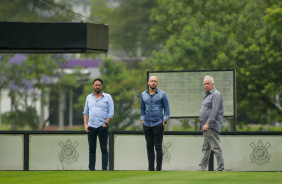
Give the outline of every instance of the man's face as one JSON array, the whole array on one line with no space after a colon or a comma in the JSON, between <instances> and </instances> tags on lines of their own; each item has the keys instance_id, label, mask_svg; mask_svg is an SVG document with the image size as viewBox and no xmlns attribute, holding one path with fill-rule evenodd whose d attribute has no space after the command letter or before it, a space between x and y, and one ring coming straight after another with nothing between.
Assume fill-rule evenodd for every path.
<instances>
[{"instance_id":1,"label":"man's face","mask_svg":"<svg viewBox=\"0 0 282 184\"><path fill-rule=\"evenodd\" d=\"M207 92L208 92L214 88L214 84L212 83L210 78L206 78L204 81L204 87Z\"/></svg>"},{"instance_id":2,"label":"man's face","mask_svg":"<svg viewBox=\"0 0 282 184\"><path fill-rule=\"evenodd\" d=\"M99 81L95 81L93 85L92 83L92 87L96 93L100 93L103 87L102 83Z\"/></svg>"},{"instance_id":3,"label":"man's face","mask_svg":"<svg viewBox=\"0 0 282 184\"><path fill-rule=\"evenodd\" d=\"M158 83L158 79L155 77L151 77L148 82L149 87L152 89L158 88L157 87Z\"/></svg>"}]
</instances>

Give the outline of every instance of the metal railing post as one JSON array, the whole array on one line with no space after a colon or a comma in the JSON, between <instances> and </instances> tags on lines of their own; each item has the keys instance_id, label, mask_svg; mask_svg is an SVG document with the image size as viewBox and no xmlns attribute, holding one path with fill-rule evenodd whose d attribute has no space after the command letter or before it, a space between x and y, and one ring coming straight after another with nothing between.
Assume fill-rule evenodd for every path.
<instances>
[{"instance_id":1,"label":"metal railing post","mask_svg":"<svg viewBox=\"0 0 282 184\"><path fill-rule=\"evenodd\" d=\"M24 135L24 169L23 167L24 171L29 171L29 133L25 132Z\"/></svg>"},{"instance_id":2,"label":"metal railing post","mask_svg":"<svg viewBox=\"0 0 282 184\"><path fill-rule=\"evenodd\" d=\"M113 171L114 169L114 133L111 131L109 131L109 170Z\"/></svg>"},{"instance_id":3,"label":"metal railing post","mask_svg":"<svg viewBox=\"0 0 282 184\"><path fill-rule=\"evenodd\" d=\"M213 151L211 151L209 161L208 167L208 171L214 171L214 156Z\"/></svg>"}]
</instances>

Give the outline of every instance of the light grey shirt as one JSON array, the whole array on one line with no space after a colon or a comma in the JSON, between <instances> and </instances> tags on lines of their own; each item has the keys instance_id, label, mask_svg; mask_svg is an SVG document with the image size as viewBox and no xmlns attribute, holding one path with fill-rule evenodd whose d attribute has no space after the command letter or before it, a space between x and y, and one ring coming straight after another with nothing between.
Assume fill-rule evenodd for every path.
<instances>
[{"instance_id":1,"label":"light grey shirt","mask_svg":"<svg viewBox=\"0 0 282 184\"><path fill-rule=\"evenodd\" d=\"M208 92L206 92L204 99L201 106L200 114L199 115L200 127L201 131L203 127L208 121L209 123L209 129L213 129L218 132L220 133L221 132L223 116L224 111L223 110L223 101L222 96L219 91L217 91L215 87L213 89Z\"/></svg>"}]
</instances>

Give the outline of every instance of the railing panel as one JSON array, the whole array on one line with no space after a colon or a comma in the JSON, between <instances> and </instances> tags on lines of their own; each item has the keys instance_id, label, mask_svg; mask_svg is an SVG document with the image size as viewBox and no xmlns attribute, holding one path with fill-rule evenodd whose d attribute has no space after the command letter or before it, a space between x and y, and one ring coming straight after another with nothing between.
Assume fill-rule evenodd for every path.
<instances>
[{"instance_id":1,"label":"railing panel","mask_svg":"<svg viewBox=\"0 0 282 184\"><path fill-rule=\"evenodd\" d=\"M114 170L147 170L148 168L147 154L146 149L146 145L144 135L120 135L120 134L114 136Z\"/></svg>"},{"instance_id":2,"label":"railing panel","mask_svg":"<svg viewBox=\"0 0 282 184\"><path fill-rule=\"evenodd\" d=\"M163 170L188 170L195 171L197 168L197 164L200 162L201 154L202 136L173 135L165 135L163 142ZM114 166L115 170L148 170L148 164L146 147L146 143L144 135L122 135L120 134L115 136Z\"/></svg>"},{"instance_id":3,"label":"railing panel","mask_svg":"<svg viewBox=\"0 0 282 184\"><path fill-rule=\"evenodd\" d=\"M88 163L89 159L87 135L83 132L53 132L17 131L13 132L5 131L0 132L0 170L88 170ZM282 161L281 157L282 149L282 132L223 132L221 138L226 171L282 171ZM165 132L163 143L163 170L174 170L195 171L201 158L201 149L203 137L201 132ZM148 164L145 138L143 132L119 132L111 131L109 141L110 149L110 157L109 164L112 170L147 170ZM98 140L97 143L96 170L101 170L101 152ZM211 159L211 166L217 167L216 160L214 157L214 165Z\"/></svg>"},{"instance_id":4,"label":"railing panel","mask_svg":"<svg viewBox=\"0 0 282 184\"><path fill-rule=\"evenodd\" d=\"M88 144L87 136L85 135L38 135L34 135L30 134L30 142L29 165L29 170L88 170L88 163L89 159ZM101 169L101 154L100 150L99 141L97 141L97 151L96 168L97 170Z\"/></svg>"},{"instance_id":5,"label":"railing panel","mask_svg":"<svg viewBox=\"0 0 282 184\"><path fill-rule=\"evenodd\" d=\"M23 151L24 139L24 135L6 134L1 135L0 133L0 170L23 170Z\"/></svg>"},{"instance_id":6,"label":"railing panel","mask_svg":"<svg viewBox=\"0 0 282 184\"><path fill-rule=\"evenodd\" d=\"M222 136L221 140L222 144L226 170L239 171L282 171L282 161L281 157L282 149L282 136L269 136L265 135L257 136L248 136L239 135L235 136ZM216 166L216 162L214 165Z\"/></svg>"}]
</instances>

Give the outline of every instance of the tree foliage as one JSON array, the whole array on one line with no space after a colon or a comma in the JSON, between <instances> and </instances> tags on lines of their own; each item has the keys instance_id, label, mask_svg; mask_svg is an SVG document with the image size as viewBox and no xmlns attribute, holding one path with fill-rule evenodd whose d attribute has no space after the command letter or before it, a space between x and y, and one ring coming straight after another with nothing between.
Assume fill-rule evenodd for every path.
<instances>
[{"instance_id":1,"label":"tree foliage","mask_svg":"<svg viewBox=\"0 0 282 184\"><path fill-rule=\"evenodd\" d=\"M63 1L49 0L42 0L44 1L38 0L1 0L0 3L0 21L21 22L63 22L63 21L67 22L73 19L73 14L61 8L69 9L72 10L72 5L69 3Z\"/></svg>"},{"instance_id":2,"label":"tree foliage","mask_svg":"<svg viewBox=\"0 0 282 184\"><path fill-rule=\"evenodd\" d=\"M47 103L45 98L43 98L45 93L48 93L49 86L56 80L55 77L59 77L60 74L58 70L55 70L59 65L62 60L58 57L54 58L54 55L49 55L49 57L43 57L39 55L34 55L17 54L13 55L6 55L2 58L1 63L1 85L2 89L6 89L11 100L13 112L7 113L7 121L9 118L10 122L18 122L18 124L24 123L34 130L39 128L38 116L38 112L36 112L36 103L39 101L44 104ZM12 129L16 129L17 125L13 123Z\"/></svg>"},{"instance_id":3,"label":"tree foliage","mask_svg":"<svg viewBox=\"0 0 282 184\"><path fill-rule=\"evenodd\" d=\"M110 28L110 53L121 58L126 59L130 58L133 62L133 66L136 66L141 57L148 57L152 55L152 50L157 48L158 44L152 40L149 33L152 23L149 18L150 13L151 9L157 5L157 0L122 0L112 1L94 0L90 0L91 10L91 18L100 22L108 24Z\"/></svg>"},{"instance_id":4,"label":"tree foliage","mask_svg":"<svg viewBox=\"0 0 282 184\"><path fill-rule=\"evenodd\" d=\"M66 74L64 75L60 69L60 65L66 60L62 56L53 54L30 54L26 55L22 54L9 55L3 54L0 57L1 62L0 75L1 89L7 90L12 102L12 111L8 112L3 115L3 121L12 125L11 128L16 129L26 126L32 129L43 129L45 124L49 119L50 115L54 112L54 108L49 108L49 117L39 124L40 114L38 111L37 101L44 105L48 105L49 100L57 101L61 100L54 96L50 96L50 91L56 91L69 87L76 87L76 82L80 77L77 75L70 76ZM66 11L66 9L71 10L72 8L70 1L44 0L2 0L0 3L0 21L19 22L68 22L74 19L74 15L70 11Z\"/></svg>"},{"instance_id":5,"label":"tree foliage","mask_svg":"<svg viewBox=\"0 0 282 184\"><path fill-rule=\"evenodd\" d=\"M59 99L58 96L53 94L62 91L66 91L72 88L79 87L79 80L83 79L83 76L79 72L74 70L73 74L65 74L60 68L66 61L62 55L46 54L45 55L31 54L27 55L23 54L16 54L11 56L7 55L1 59L1 63L0 76L1 88L8 91L8 95L11 99L12 111L5 113L3 121L12 125L11 129L23 128L23 125L27 126L32 129L43 129L45 125L49 120L50 116L54 114L57 107L49 107L49 112L47 117L40 125L39 117L42 112L38 112L38 103L48 106L50 101L57 102L51 104L57 104L63 99Z\"/></svg>"},{"instance_id":6,"label":"tree foliage","mask_svg":"<svg viewBox=\"0 0 282 184\"><path fill-rule=\"evenodd\" d=\"M282 64L281 39L281 3L280 1L254 0L244 0L240 1L232 0L211 0L201 1L191 0L187 1L183 0L177 1L159 0L159 6L152 11L151 18L155 23L151 31L154 38L162 43L163 47L161 51L154 51L154 57L149 63L157 70L181 70L236 69L237 79L237 89L238 119L241 121L253 121L257 122L268 123L282 120L281 113L281 73L280 69Z\"/></svg>"}]
</instances>

